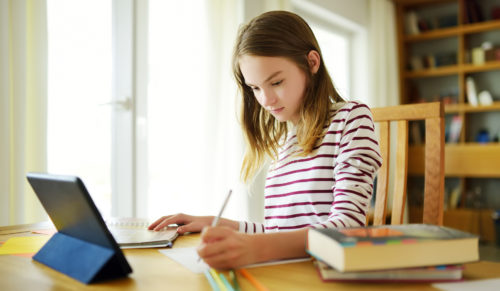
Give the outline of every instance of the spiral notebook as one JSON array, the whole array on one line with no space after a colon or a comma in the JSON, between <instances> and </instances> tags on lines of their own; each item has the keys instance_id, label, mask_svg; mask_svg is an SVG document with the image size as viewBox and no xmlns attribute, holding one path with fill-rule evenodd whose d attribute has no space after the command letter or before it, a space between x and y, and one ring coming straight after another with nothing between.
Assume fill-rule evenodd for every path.
<instances>
[{"instance_id":1,"label":"spiral notebook","mask_svg":"<svg viewBox=\"0 0 500 291\"><path fill-rule=\"evenodd\" d=\"M173 242L177 237L176 227L167 227L159 231L148 230L147 228L150 224L149 220L137 218L113 218L109 219L106 219L106 225L121 248L148 248L171 247Z\"/></svg>"}]
</instances>

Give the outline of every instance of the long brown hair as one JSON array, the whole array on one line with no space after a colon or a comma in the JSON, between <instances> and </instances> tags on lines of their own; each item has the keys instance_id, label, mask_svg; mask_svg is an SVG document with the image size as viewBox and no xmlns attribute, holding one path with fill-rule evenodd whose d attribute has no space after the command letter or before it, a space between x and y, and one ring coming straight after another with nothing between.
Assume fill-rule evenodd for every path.
<instances>
[{"instance_id":1,"label":"long brown hair","mask_svg":"<svg viewBox=\"0 0 500 291\"><path fill-rule=\"evenodd\" d=\"M311 153L318 140L324 136L324 127L329 121L329 112L333 101L344 101L334 87L324 63L318 43L309 25L299 16L293 13L285 11L270 11L262 14L240 28L233 54L233 72L243 99L241 110L241 122L247 144L247 147L241 170L241 176L245 182L253 176L263 163L265 155L275 159L282 139L288 137L287 123L280 122L258 103L250 87L246 85L239 64L239 59L244 55L279 57L284 57L294 62L306 75L306 92L299 110L301 116L296 126L298 143L303 150L303 156ZM318 70L315 74L311 73L307 56L312 49L320 54L320 65Z\"/></svg>"}]
</instances>

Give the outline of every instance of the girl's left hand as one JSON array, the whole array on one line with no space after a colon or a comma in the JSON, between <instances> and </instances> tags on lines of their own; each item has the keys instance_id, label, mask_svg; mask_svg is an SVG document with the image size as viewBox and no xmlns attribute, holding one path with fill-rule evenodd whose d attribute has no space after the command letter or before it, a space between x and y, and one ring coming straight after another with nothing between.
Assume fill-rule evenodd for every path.
<instances>
[{"instance_id":1,"label":"girl's left hand","mask_svg":"<svg viewBox=\"0 0 500 291\"><path fill-rule=\"evenodd\" d=\"M221 226L219 227L205 227L201 234L202 241L197 250L200 257L210 266L217 269L228 269L250 264L256 262L256 250L254 246L253 240L251 235L236 232L236 231L228 227Z\"/></svg>"}]
</instances>

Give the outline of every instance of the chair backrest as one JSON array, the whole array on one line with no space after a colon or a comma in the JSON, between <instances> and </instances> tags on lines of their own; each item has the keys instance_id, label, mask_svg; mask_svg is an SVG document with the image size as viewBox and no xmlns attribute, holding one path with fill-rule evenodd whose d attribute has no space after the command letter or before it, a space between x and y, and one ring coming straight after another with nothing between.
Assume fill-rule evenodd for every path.
<instances>
[{"instance_id":1,"label":"chair backrest","mask_svg":"<svg viewBox=\"0 0 500 291\"><path fill-rule=\"evenodd\" d=\"M373 215L373 225L385 224L388 187L389 182L390 148L390 132L391 122L396 123L397 131L395 167L393 180L394 184L391 220L391 224L402 224L406 200L407 175L408 167L408 133L409 121L420 120L425 120L425 146L423 216L422 222L437 225L443 225L444 183L444 109L442 103L438 102L428 103L412 104L378 108L372 108L373 119L380 131L380 146L383 163L378 172L375 207Z\"/></svg>"}]
</instances>

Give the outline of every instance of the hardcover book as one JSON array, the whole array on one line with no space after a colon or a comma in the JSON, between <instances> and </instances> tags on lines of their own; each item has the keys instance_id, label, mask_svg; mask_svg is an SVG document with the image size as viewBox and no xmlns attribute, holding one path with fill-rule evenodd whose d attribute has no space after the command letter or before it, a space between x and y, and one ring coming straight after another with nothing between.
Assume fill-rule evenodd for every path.
<instances>
[{"instance_id":1,"label":"hardcover book","mask_svg":"<svg viewBox=\"0 0 500 291\"><path fill-rule=\"evenodd\" d=\"M362 271L442 265L461 264L467 262L477 261L479 259L478 242L477 236L447 227L422 224L409 224L405 225L392 225L331 229L311 229L308 233L307 251L313 256L340 271Z\"/></svg>"},{"instance_id":2,"label":"hardcover book","mask_svg":"<svg viewBox=\"0 0 500 291\"><path fill-rule=\"evenodd\" d=\"M348 272L340 272L329 266L325 263L320 261L315 261L316 267L320 276L323 281L357 282L387 282L400 283L400 282L411 283L426 282L424 283L434 282L457 281L462 280L463 265L453 265L431 266L410 268L406 268L383 270L368 271Z\"/></svg>"}]
</instances>

